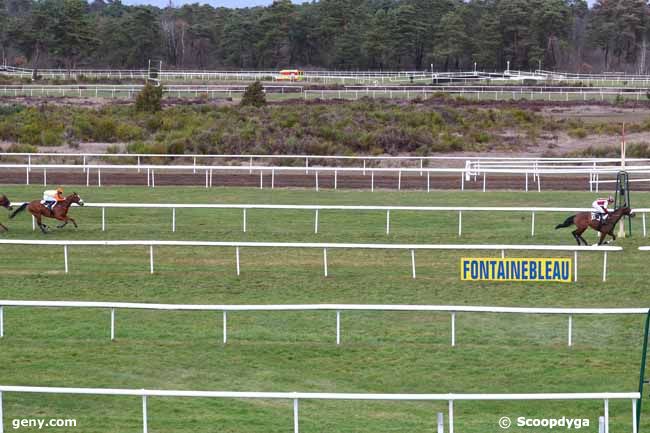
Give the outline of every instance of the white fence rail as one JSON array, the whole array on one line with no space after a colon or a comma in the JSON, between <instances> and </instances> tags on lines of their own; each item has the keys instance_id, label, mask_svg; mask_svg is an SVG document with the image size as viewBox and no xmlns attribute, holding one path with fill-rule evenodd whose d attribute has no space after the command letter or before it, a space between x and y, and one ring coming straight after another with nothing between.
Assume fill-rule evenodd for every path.
<instances>
[{"instance_id":1,"label":"white fence rail","mask_svg":"<svg viewBox=\"0 0 650 433\"><path fill-rule=\"evenodd\" d=\"M65 273L69 273L68 247L73 246L149 246L149 273L154 274L154 246L199 247L235 247L236 271L238 277L241 273L240 258L240 248L279 248L320 249L323 253L323 269L325 278L329 275L328 260L328 250L345 249L396 250L410 251L411 259L411 278L416 279L416 271L415 250L440 250L481 251L492 250L501 251L501 257L505 257L505 251L545 251L574 252L573 278L577 282L578 272L578 252L603 252L603 265L602 280L606 282L607 268L607 253L622 251L622 247L610 246L579 246L557 245L499 245L491 244L485 245L471 244L376 244L330 243L293 243L271 242L226 242L192 241L129 240L34 240L0 239L0 245L24 245L63 246L64 252L64 267Z\"/></svg>"},{"instance_id":2,"label":"white fence rail","mask_svg":"<svg viewBox=\"0 0 650 433\"><path fill-rule=\"evenodd\" d=\"M603 400L604 432L608 433L609 425L609 400L630 400L632 404L632 432L637 433L636 416L636 405L641 395L637 392L626 392L616 393L610 392L588 393L539 393L517 394L463 394L457 393L435 394L374 394L352 393L318 393L296 392L244 392L210 391L194 391L130 389L85 388L41 387L0 385L0 433L2 433L2 423L3 419L2 406L3 393L35 393L65 395L135 396L141 397L142 405L142 433L148 433L147 399L154 397L178 397L285 400L293 402L293 433L299 433L299 400L328 400L405 401L444 401L448 403L448 423L449 433L454 433L454 403L462 401L540 401Z\"/></svg>"},{"instance_id":3,"label":"white fence rail","mask_svg":"<svg viewBox=\"0 0 650 433\"><path fill-rule=\"evenodd\" d=\"M297 210L314 211L314 233L319 234L322 211L371 211L386 212L385 234L390 234L393 226L391 220L391 212L423 212L458 212L458 236L462 237L463 227L463 213L478 212L518 212L531 214L531 236L535 236L536 213L550 213L591 212L593 208L563 207L481 207L459 206L376 206L352 205L348 206L342 205L281 205L259 204L191 204L167 203L163 204L153 203L86 203L84 208L101 208L101 230L106 232L108 225L107 209L171 209L171 232L177 232L178 209L223 209L242 210L242 232L246 233L249 227L248 218L248 210ZM643 232L645 237L645 213L650 212L650 209L643 208L634 210L634 212L643 214ZM20 206L23 202L11 202L15 206ZM37 230L33 219L32 229Z\"/></svg>"},{"instance_id":4,"label":"white fence rail","mask_svg":"<svg viewBox=\"0 0 650 433\"><path fill-rule=\"evenodd\" d=\"M156 183L155 176L156 172L181 172L204 173L206 189L212 186L213 173L246 173L251 174L259 172L259 187L264 188L264 175L270 178L270 188L275 188L275 178L282 173L301 174L314 174L314 187L317 192L320 187L319 176L328 175L333 177L333 189L338 189L338 174L347 174L369 176L368 186L372 192L375 187L375 173L396 175L396 190L402 190L402 175L416 175L427 178L422 187L430 192L431 186L431 176L442 175L459 176L460 190L465 190L465 180L482 175L482 190L487 192L487 175L510 176L522 175L522 185L525 191L529 191L529 176L532 176L537 185L537 190L541 192L541 175L556 176L587 176L585 184L591 188L603 181L594 180L601 176L614 176L620 171L620 167L607 166L576 168L558 167L536 168L501 168L483 167L479 169L457 168L434 168L426 167L414 168L404 167L400 168L352 167L309 166L305 167L283 166L252 166L161 165L142 164L134 165L109 165L87 164L83 165L67 164L0 164L0 170L25 170L25 184L30 185L30 173L35 170L43 172L42 184L47 185L47 171L64 170L69 173L74 170L82 170L86 175L86 186L90 186L91 171L96 174L97 186L102 187L101 177L102 173L135 171L140 172L146 171L147 186L155 187ZM641 175L650 176L650 166L631 166L626 169L632 175Z\"/></svg>"},{"instance_id":5,"label":"white fence rail","mask_svg":"<svg viewBox=\"0 0 650 433\"><path fill-rule=\"evenodd\" d=\"M98 85L90 84L88 85L8 85L0 86L0 96L13 96L46 97L50 96L61 97L123 97L132 98L143 89L144 85ZM235 94L243 94L246 86L192 85L165 85L163 89L163 93L170 96L187 97L197 97L201 96L214 97L231 97ZM266 93L286 94L291 93L302 95L303 88L299 86L288 86L268 85L263 87Z\"/></svg>"},{"instance_id":6,"label":"white fence rail","mask_svg":"<svg viewBox=\"0 0 650 433\"><path fill-rule=\"evenodd\" d=\"M134 303L78 301L42 301L0 300L0 338L4 337L4 308L8 307L39 308L66 308L105 309L110 310L110 341L116 340L116 310L190 311L205 311L222 312L222 340L225 345L228 341L228 312L275 312L279 311L286 312L290 311L295 312L321 311L336 312L336 344L340 346L342 339L341 312L368 311L389 312L430 312L451 313L451 328L450 339L452 347L456 346L457 313L557 315L568 316L567 344L570 348L573 344L573 316L590 315L643 315L648 313L648 308L567 308L471 306L409 305L370 305L348 304L296 304L274 305L202 305Z\"/></svg>"}]
</instances>

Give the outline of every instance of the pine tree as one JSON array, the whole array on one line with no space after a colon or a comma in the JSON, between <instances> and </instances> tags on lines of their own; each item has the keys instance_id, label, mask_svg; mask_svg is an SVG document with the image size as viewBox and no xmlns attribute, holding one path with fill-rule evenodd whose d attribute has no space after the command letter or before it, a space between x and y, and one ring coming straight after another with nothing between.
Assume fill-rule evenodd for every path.
<instances>
[{"instance_id":1,"label":"pine tree","mask_svg":"<svg viewBox=\"0 0 650 433\"><path fill-rule=\"evenodd\" d=\"M263 85L260 81L256 81L248 86L245 91L241 100L240 105L244 106L248 106L261 107L266 105L266 98Z\"/></svg>"}]
</instances>

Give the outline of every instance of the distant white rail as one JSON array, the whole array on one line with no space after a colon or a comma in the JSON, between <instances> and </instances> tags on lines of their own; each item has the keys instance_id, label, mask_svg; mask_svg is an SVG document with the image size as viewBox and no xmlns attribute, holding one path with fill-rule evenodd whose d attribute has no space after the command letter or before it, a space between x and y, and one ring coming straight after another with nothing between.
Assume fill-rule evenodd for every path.
<instances>
[{"instance_id":1,"label":"distant white rail","mask_svg":"<svg viewBox=\"0 0 650 433\"><path fill-rule=\"evenodd\" d=\"M622 247L610 246L586 246L546 245L450 244L365 244L343 243L293 243L271 242L226 242L192 241L129 240L34 240L0 239L0 245L25 245L64 246L64 272L69 273L68 252L68 247L73 246L149 246L150 274L154 274L154 246L199 247L235 247L236 273L240 276L240 248L282 248L319 249L323 251L323 263L324 277L328 276L328 263L327 258L328 250L343 249L398 250L411 251L411 272L412 278L416 278L415 250L431 250L485 251L490 250L501 251L501 257L505 257L505 251L549 251L574 252L574 281L577 281L578 271L577 266L578 252L603 252L603 265L602 280L606 282L607 258L607 253L622 251Z\"/></svg>"},{"instance_id":2,"label":"distant white rail","mask_svg":"<svg viewBox=\"0 0 650 433\"><path fill-rule=\"evenodd\" d=\"M274 305L211 305L165 304L109 302L72 301L44 301L0 300L0 338L4 337L5 333L3 313L5 307L42 308L65 308L106 309L110 310L110 338L112 342L116 337L116 310L190 311L210 311L222 313L222 340L225 345L228 341L228 312L287 312L332 311L336 312L336 344L340 346L342 339L341 313L358 311L399 312L432 312L451 313L451 330L450 339L452 347L456 346L457 313L523 314L542 315L561 315L568 316L568 322L567 343L569 347L573 346L573 316L590 315L644 315L648 313L648 308L554 308L532 307L463 306L419 305L389 305L329 304L296 304Z\"/></svg>"},{"instance_id":3,"label":"distant white rail","mask_svg":"<svg viewBox=\"0 0 650 433\"><path fill-rule=\"evenodd\" d=\"M338 173L344 174L369 175L370 179L368 186L372 192L375 187L375 173L396 175L397 190L402 190L402 174L426 176L425 190L431 191L431 175L459 176L461 190L465 190L465 181L482 174L482 190L487 191L487 174L512 176L521 175L524 189L529 190L529 175L532 175L537 184L537 190L541 191L540 175L559 176L587 176L587 183L591 188L594 176L607 175L614 176L620 171L620 167L606 166L575 168L568 167L514 168L503 168L483 167L476 169L447 167L443 168L419 167L421 168L405 167L400 168L382 167L341 167L323 166L313 167L242 165L237 166L227 165L157 165L149 164L127 165L87 164L83 165L69 164L0 164L0 170L25 170L25 184L30 184L30 173L35 170L43 172L42 183L47 185L47 171L65 170L69 172L81 169L86 175L86 185L90 186L91 171L96 174L97 186L102 186L101 178L102 172L146 171L147 185L155 188L155 172L180 172L205 173L205 188L213 186L212 173L259 172L259 187L264 188L264 175L270 178L270 187L274 189L276 177L283 173L303 173L307 174L311 171L314 177L314 188L318 191L320 187L319 174L333 176L333 189L338 189ZM650 165L627 167L628 173L650 176Z\"/></svg>"},{"instance_id":4,"label":"distant white rail","mask_svg":"<svg viewBox=\"0 0 650 433\"><path fill-rule=\"evenodd\" d=\"M608 433L609 423L609 400L630 400L632 404L632 432L637 433L636 416L636 405L641 395L637 392L557 393L497 394L482 394L478 393L470 394L453 393L431 394L391 394L335 393L281 392L249 392L203 391L128 389L45 387L0 385L0 433L2 433L2 397L4 393L33 393L75 395L128 396L141 397L142 407L142 433L148 433L148 419L147 408L148 398L157 397L179 397L286 400L293 403L293 433L299 433L299 400L340 400L393 401L446 401L448 405L448 425L450 433L454 433L454 403L462 401L541 401L602 400L604 405L604 433Z\"/></svg>"}]
</instances>

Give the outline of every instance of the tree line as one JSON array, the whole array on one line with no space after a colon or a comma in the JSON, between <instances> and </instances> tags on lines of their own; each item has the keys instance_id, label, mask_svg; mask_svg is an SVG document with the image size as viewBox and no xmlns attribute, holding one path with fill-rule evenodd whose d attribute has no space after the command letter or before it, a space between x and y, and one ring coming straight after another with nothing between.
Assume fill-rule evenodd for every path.
<instances>
[{"instance_id":1,"label":"tree line","mask_svg":"<svg viewBox=\"0 0 650 433\"><path fill-rule=\"evenodd\" d=\"M196 4L162 8L151 6L128 6L114 0L0 0L0 54L7 63L37 68L50 67L91 67L144 68L148 59L161 59L165 68L233 68L262 69L293 67L347 70L389 69L446 70L501 70L506 68L528 70L540 68L582 72L619 71L647 73L646 51L650 24L650 8L646 0L598 0L590 9L585 0L324 0L295 5L288 0L277 0L268 7L232 9Z\"/></svg>"}]
</instances>

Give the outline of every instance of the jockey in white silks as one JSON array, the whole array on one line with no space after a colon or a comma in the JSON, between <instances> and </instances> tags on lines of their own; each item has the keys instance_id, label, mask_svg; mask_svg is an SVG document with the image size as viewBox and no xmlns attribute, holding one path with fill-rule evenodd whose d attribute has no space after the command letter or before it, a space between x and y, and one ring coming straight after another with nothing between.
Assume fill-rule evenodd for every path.
<instances>
[{"instance_id":1,"label":"jockey in white silks","mask_svg":"<svg viewBox=\"0 0 650 433\"><path fill-rule=\"evenodd\" d=\"M611 195L607 198L598 198L592 203L592 207L594 211L593 213L595 217L594 219L598 219L601 223L605 223L610 212L608 206L614 203L614 199Z\"/></svg>"}]
</instances>

